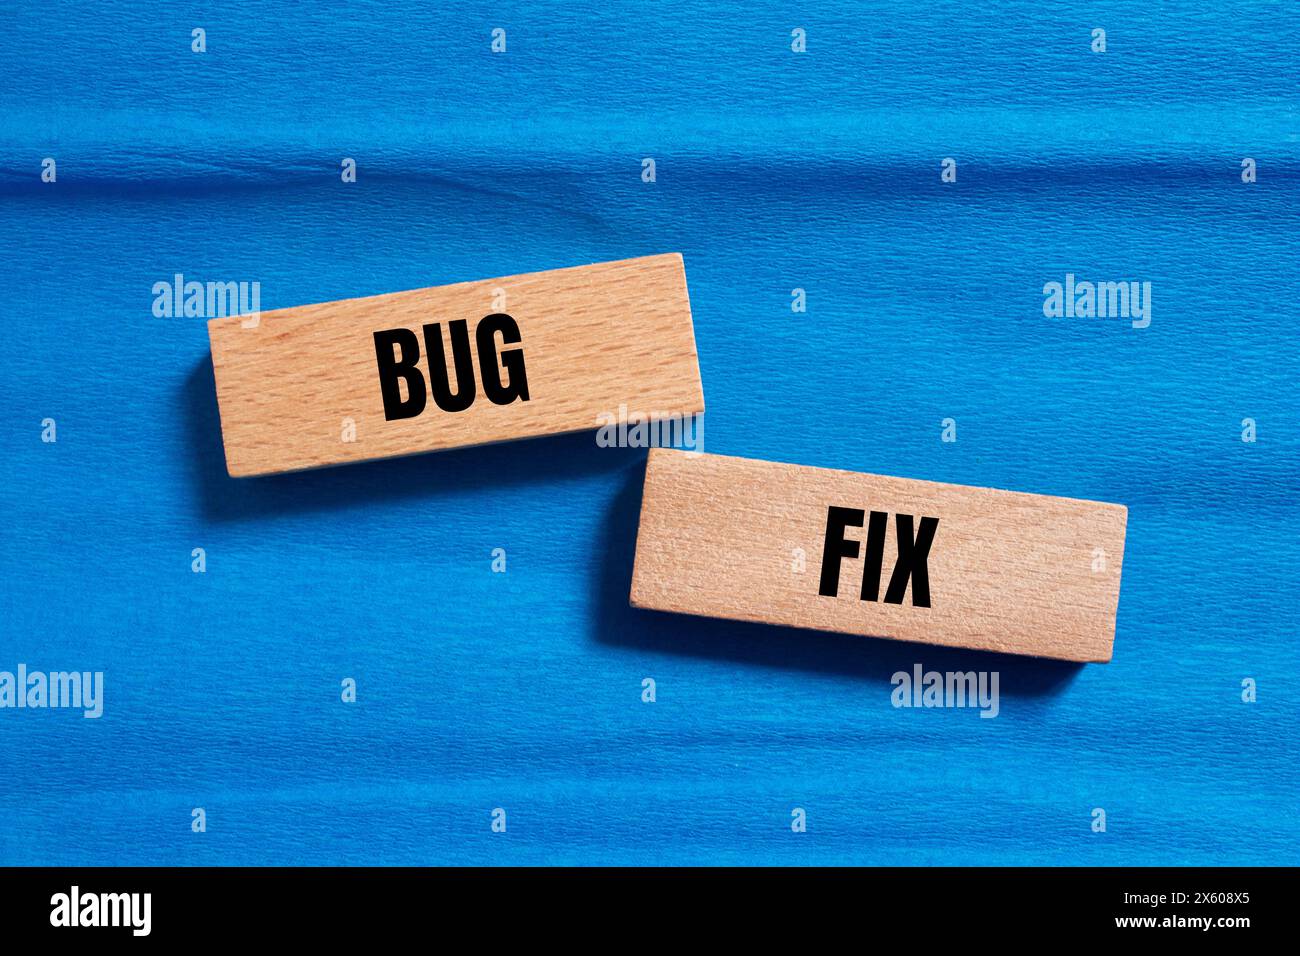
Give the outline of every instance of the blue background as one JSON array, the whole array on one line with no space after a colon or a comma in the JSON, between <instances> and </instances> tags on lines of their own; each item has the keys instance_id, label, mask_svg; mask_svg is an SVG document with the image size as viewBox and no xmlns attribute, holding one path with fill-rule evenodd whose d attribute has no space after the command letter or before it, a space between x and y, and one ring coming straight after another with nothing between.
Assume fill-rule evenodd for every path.
<instances>
[{"instance_id":1,"label":"blue background","mask_svg":"<svg viewBox=\"0 0 1300 956\"><path fill-rule=\"evenodd\" d=\"M1300 19L1294 3L887 3L842 5L490 4L444 14L413 3L31 5L9 10L0 37L0 235L4 235L0 669L105 671L105 715L96 722L62 710L0 712L0 864L468 863L1276 864L1297 862L1297 465ZM1113 663L1088 667L635 611L626 606L645 452L598 448L586 434L252 481L225 477L204 319L153 317L151 285L172 277L261 282L264 309L668 251L684 253L707 405L707 451L1126 503L1131 508ZM1002 714L892 708L890 674L924 667L1001 671ZM1043 318L1041 286L1066 275L1153 283L1153 323ZM508 832L490 832L491 808L507 808ZM357 159L357 183L340 182L341 157ZM207 53L190 52L191 28L207 29ZM1240 181L1244 156L1259 161L1258 183ZM342 678L357 679L358 702L340 703ZM507 53L490 53L492 28L507 29ZM191 833L191 808L206 808L208 832ZM657 183L641 182L641 158L657 159ZM39 181L45 156L57 158L57 183ZM791 808L807 810L807 833L790 831ZM792 28L807 30L807 53L790 52ZM657 680L658 702L641 703L642 678ZM958 160L958 182L939 181L946 156ZM44 417L57 420L57 444L39 440ZM1095 26L1107 29L1107 52L1089 52ZM1258 681L1259 702L1241 702L1244 677ZM1092 808L1107 810L1108 832L1091 832ZM958 442L939 441L945 417L958 421ZM807 289L807 313L790 311L793 288ZM194 547L206 549L207 573L190 572ZM508 573L490 571L496 547L507 549ZM1240 440L1245 417L1258 421L1258 442Z\"/></svg>"}]
</instances>

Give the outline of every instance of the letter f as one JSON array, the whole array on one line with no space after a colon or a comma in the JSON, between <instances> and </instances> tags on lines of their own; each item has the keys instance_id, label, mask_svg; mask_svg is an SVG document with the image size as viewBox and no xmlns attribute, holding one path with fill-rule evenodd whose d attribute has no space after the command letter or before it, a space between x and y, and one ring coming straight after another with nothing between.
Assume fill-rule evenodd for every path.
<instances>
[{"instance_id":1,"label":"letter f","mask_svg":"<svg viewBox=\"0 0 1300 956\"><path fill-rule=\"evenodd\" d=\"M862 527L865 516L864 510L829 506L821 570L819 593L824 596L837 597L842 557L858 558L861 547L859 541L845 539L846 527Z\"/></svg>"}]
</instances>

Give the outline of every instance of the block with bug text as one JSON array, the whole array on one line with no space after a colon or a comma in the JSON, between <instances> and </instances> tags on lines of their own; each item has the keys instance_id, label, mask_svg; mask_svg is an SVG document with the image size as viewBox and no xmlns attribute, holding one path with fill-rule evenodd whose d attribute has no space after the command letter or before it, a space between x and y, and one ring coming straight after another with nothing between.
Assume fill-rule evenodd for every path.
<instances>
[{"instance_id":1,"label":"block with bug text","mask_svg":"<svg viewBox=\"0 0 1300 956\"><path fill-rule=\"evenodd\" d=\"M682 418L702 412L704 405L682 257L676 253L619 261L214 319L209 332L227 466L232 476L249 476L597 428L602 419L628 407L649 419Z\"/></svg>"}]
</instances>

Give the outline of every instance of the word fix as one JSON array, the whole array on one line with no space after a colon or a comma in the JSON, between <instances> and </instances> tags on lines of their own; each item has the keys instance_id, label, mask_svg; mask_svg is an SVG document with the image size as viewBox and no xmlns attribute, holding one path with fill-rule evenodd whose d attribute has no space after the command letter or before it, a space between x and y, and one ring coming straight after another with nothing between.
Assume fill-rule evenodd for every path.
<instances>
[{"instance_id":1,"label":"word fix","mask_svg":"<svg viewBox=\"0 0 1300 956\"><path fill-rule=\"evenodd\" d=\"M1084 662L1106 662L1112 655L1128 509L1119 505L654 448L648 459L630 599L635 607Z\"/></svg>"}]
</instances>

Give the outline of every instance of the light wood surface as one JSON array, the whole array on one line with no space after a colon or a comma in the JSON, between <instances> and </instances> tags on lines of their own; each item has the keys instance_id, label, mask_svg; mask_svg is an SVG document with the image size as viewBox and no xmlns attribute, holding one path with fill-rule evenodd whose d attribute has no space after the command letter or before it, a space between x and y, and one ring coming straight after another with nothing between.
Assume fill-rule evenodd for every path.
<instances>
[{"instance_id":1,"label":"light wood surface","mask_svg":"<svg viewBox=\"0 0 1300 956\"><path fill-rule=\"evenodd\" d=\"M634 607L1085 662L1105 662L1111 659L1128 509L1118 505L665 449L652 449L647 464L631 594ZM915 575L900 575L901 603L888 603L900 532L898 515L912 516L905 543L921 546L927 524L934 533L925 564L929 607ZM836 597L820 593L830 507L863 510L863 525L828 529L832 539L858 543L858 557L842 556L838 576L830 575ZM884 534L879 587L864 589L877 600L862 599L864 570L873 564L867 544L874 510L889 516L875 521Z\"/></svg>"},{"instance_id":2,"label":"light wood surface","mask_svg":"<svg viewBox=\"0 0 1300 956\"><path fill-rule=\"evenodd\" d=\"M704 406L682 257L674 253L264 312L257 321L237 316L211 320L209 332L228 472L233 476L249 476L597 428L602 413L617 417L623 405L629 414L658 418L703 412ZM424 326L439 323L450 387L457 390L451 323L466 320L474 372L475 400L462 411L443 411L430 393L423 411L413 417L388 419L382 395L376 332L410 329L420 352L417 365L427 388L431 381ZM515 319L520 341L511 345L502 331L488 337L499 349L492 361L521 349L529 398L498 405L488 398L475 331L484 318L499 312ZM505 366L496 373L506 385L516 385ZM398 387L401 400L412 398L406 381ZM401 357L400 347L388 346L390 353Z\"/></svg>"}]
</instances>

